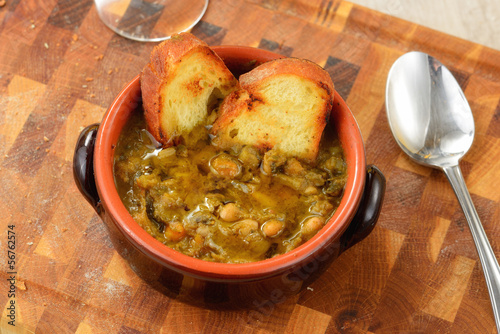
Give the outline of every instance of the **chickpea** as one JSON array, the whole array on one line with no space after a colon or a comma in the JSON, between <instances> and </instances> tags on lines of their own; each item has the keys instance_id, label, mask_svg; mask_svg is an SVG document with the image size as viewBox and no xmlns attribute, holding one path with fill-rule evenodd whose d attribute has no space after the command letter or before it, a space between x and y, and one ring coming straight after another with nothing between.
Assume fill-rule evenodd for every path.
<instances>
[{"instance_id":1,"label":"chickpea","mask_svg":"<svg viewBox=\"0 0 500 334\"><path fill-rule=\"evenodd\" d=\"M271 245L271 242L267 240L259 233L250 233L250 234L244 237L244 241L246 242L248 246L247 246L249 251L257 256L262 255L264 255L269 249Z\"/></svg>"},{"instance_id":2,"label":"chickpea","mask_svg":"<svg viewBox=\"0 0 500 334\"><path fill-rule=\"evenodd\" d=\"M225 178L234 179L240 177L242 173L242 167L240 163L233 157L228 154L223 153L218 155L217 155L211 159L209 163L211 171L215 174L221 177Z\"/></svg>"},{"instance_id":3,"label":"chickpea","mask_svg":"<svg viewBox=\"0 0 500 334\"><path fill-rule=\"evenodd\" d=\"M301 163L296 159L292 158L287 161L285 166L284 169L285 174L286 174L290 176L299 176L304 174L305 170Z\"/></svg>"},{"instance_id":4,"label":"chickpea","mask_svg":"<svg viewBox=\"0 0 500 334\"><path fill-rule=\"evenodd\" d=\"M245 219L238 222L233 225L233 229L238 232L239 235L244 237L247 236L252 233L258 231L259 225L257 221L250 219Z\"/></svg>"},{"instance_id":5,"label":"chickpea","mask_svg":"<svg viewBox=\"0 0 500 334\"><path fill-rule=\"evenodd\" d=\"M310 238L322 228L324 224L324 220L323 218L318 216L313 216L315 217L311 217L304 221L301 228L301 232L305 237Z\"/></svg>"},{"instance_id":6,"label":"chickpea","mask_svg":"<svg viewBox=\"0 0 500 334\"><path fill-rule=\"evenodd\" d=\"M222 219L229 222L233 222L239 220L242 216L242 210L234 203L226 203L220 210L219 214L221 219Z\"/></svg>"},{"instance_id":7,"label":"chickpea","mask_svg":"<svg viewBox=\"0 0 500 334\"><path fill-rule=\"evenodd\" d=\"M261 229L264 235L271 238L275 237L281 234L281 233L284 229L285 225L284 222L274 219L266 221L262 226Z\"/></svg>"},{"instance_id":8,"label":"chickpea","mask_svg":"<svg viewBox=\"0 0 500 334\"><path fill-rule=\"evenodd\" d=\"M181 222L170 222L164 233L165 237L169 240L173 242L177 242L184 238L186 234L186 232Z\"/></svg>"}]
</instances>

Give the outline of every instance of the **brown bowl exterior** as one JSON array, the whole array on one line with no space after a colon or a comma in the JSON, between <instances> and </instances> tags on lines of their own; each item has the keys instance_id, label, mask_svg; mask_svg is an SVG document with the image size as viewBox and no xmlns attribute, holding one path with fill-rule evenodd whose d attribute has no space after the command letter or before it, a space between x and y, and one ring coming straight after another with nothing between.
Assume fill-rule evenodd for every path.
<instances>
[{"instance_id":1,"label":"brown bowl exterior","mask_svg":"<svg viewBox=\"0 0 500 334\"><path fill-rule=\"evenodd\" d=\"M141 102L140 80L138 75L122 90L108 110L101 124L88 128L83 134L75 152L75 178L82 192L94 206L106 224L115 248L130 264L136 273L151 284L170 296L195 303L246 306L264 302L279 303L287 296L298 292L317 277L341 252L362 239L373 229L379 214L385 187L383 175L374 167L367 170L363 142L358 126L351 112L341 97L336 93L329 126L335 126L343 147L348 169L348 179L342 201L336 212L321 231L305 244L290 252L267 260L242 264L211 263L187 256L167 247L152 237L133 220L119 197L114 184L113 167L114 150L123 126ZM268 51L246 47L220 46L212 48L236 75L242 73L263 62L283 57ZM85 191L86 181L76 175L86 168L77 165L77 156L82 156L82 146L93 149L85 151L92 163L87 162L87 173L94 173L96 190ZM365 186L368 174L369 185Z\"/></svg>"}]
</instances>

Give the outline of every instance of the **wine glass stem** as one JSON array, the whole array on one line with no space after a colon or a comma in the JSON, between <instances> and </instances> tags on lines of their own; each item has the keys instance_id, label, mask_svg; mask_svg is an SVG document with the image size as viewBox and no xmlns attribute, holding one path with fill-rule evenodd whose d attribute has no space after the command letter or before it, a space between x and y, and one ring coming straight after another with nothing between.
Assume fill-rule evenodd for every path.
<instances>
[{"instance_id":1,"label":"wine glass stem","mask_svg":"<svg viewBox=\"0 0 500 334\"><path fill-rule=\"evenodd\" d=\"M500 332L500 268L494 253L482 225L467 188L459 166L446 167L442 168L451 184L461 206L469 225L474 242L476 246L485 277L491 300L495 320L498 332Z\"/></svg>"}]
</instances>

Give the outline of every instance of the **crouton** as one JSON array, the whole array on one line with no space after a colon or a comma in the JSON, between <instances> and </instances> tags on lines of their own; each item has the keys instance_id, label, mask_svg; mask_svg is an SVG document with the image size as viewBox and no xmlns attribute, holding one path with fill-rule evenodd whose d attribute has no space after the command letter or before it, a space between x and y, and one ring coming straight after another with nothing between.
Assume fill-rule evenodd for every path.
<instances>
[{"instance_id":1,"label":"crouton","mask_svg":"<svg viewBox=\"0 0 500 334\"><path fill-rule=\"evenodd\" d=\"M249 145L264 151L272 149L288 157L294 157L311 162L316 159L323 131L328 121L334 97L334 85L328 73L318 65L308 60L292 58L284 58L267 62L244 74L239 78L241 89L232 92L222 101L218 117L213 125L211 132L214 137L213 142L223 149L229 148L235 145Z\"/></svg>"},{"instance_id":2,"label":"crouton","mask_svg":"<svg viewBox=\"0 0 500 334\"><path fill-rule=\"evenodd\" d=\"M212 114L217 112L217 106L226 95L239 88L239 82L227 68L221 58L210 49L208 45L191 34L187 33L182 33L173 36L168 40L156 46L150 55L150 61L144 68L141 74L141 86L145 118L148 130L164 148L184 142L190 138L200 139L209 135L204 127L211 124L215 118Z\"/></svg>"}]
</instances>

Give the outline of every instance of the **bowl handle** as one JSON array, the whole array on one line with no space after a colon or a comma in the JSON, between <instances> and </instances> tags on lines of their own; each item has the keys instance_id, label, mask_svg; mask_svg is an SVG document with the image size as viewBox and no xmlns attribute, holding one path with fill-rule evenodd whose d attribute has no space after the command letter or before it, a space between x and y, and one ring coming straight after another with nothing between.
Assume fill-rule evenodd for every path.
<instances>
[{"instance_id":1,"label":"bowl handle","mask_svg":"<svg viewBox=\"0 0 500 334\"><path fill-rule=\"evenodd\" d=\"M380 170L375 165L369 165L367 168L367 174L366 181L362 197L357 211L353 219L347 229L342 236L340 242L340 254L367 237L373 229L379 217L382 207L386 184L386 179Z\"/></svg>"},{"instance_id":2,"label":"bowl handle","mask_svg":"<svg viewBox=\"0 0 500 334\"><path fill-rule=\"evenodd\" d=\"M101 202L97 190L95 181L93 165L94 157L94 148L98 130L99 128L99 124L93 124L88 126L81 132L76 144L73 160L73 174L77 187L86 199L94 208L99 215L102 210Z\"/></svg>"}]
</instances>

